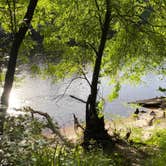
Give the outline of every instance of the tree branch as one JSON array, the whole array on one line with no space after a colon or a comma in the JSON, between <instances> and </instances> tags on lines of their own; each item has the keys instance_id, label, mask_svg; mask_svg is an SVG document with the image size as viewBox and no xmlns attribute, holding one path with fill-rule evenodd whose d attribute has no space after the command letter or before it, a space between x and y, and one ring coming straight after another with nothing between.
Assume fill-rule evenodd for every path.
<instances>
[{"instance_id":1,"label":"tree branch","mask_svg":"<svg viewBox=\"0 0 166 166\"><path fill-rule=\"evenodd\" d=\"M45 117L46 121L47 120L49 128L51 129L53 133L57 135L64 143L65 145L70 146L72 145L60 132L56 125L54 124L52 119L48 113L43 112L34 110L30 107L27 107L23 109L27 112L29 112L33 115L32 116L35 114L39 114L41 116Z\"/></svg>"},{"instance_id":2,"label":"tree branch","mask_svg":"<svg viewBox=\"0 0 166 166\"><path fill-rule=\"evenodd\" d=\"M13 9L14 7L13 17L14 29L15 33L17 31L16 24L17 26L16 17L16 2L17 1L13 0Z\"/></svg>"},{"instance_id":3,"label":"tree branch","mask_svg":"<svg viewBox=\"0 0 166 166\"><path fill-rule=\"evenodd\" d=\"M12 33L15 34L15 31L13 19L13 14L9 0L6 1L9 9L10 18L11 28Z\"/></svg>"},{"instance_id":4,"label":"tree branch","mask_svg":"<svg viewBox=\"0 0 166 166\"><path fill-rule=\"evenodd\" d=\"M84 77L84 78L81 79L85 79L91 88L91 84L84 71L80 66L80 68L81 72ZM81 78L81 77L80 76L80 78Z\"/></svg>"},{"instance_id":5,"label":"tree branch","mask_svg":"<svg viewBox=\"0 0 166 166\"><path fill-rule=\"evenodd\" d=\"M100 23L101 31L103 29L103 25L101 16L100 11L99 5L97 1L98 0L95 0L95 4L98 11L99 23Z\"/></svg>"},{"instance_id":6,"label":"tree branch","mask_svg":"<svg viewBox=\"0 0 166 166\"><path fill-rule=\"evenodd\" d=\"M69 95L70 97L79 101L86 104L86 100L85 102L84 100L79 98L72 95Z\"/></svg>"},{"instance_id":7,"label":"tree branch","mask_svg":"<svg viewBox=\"0 0 166 166\"><path fill-rule=\"evenodd\" d=\"M98 51L97 50L91 43L87 42L88 45L92 48L96 55L97 57L98 55Z\"/></svg>"},{"instance_id":8,"label":"tree branch","mask_svg":"<svg viewBox=\"0 0 166 166\"><path fill-rule=\"evenodd\" d=\"M53 98L55 100L58 99L56 102L57 102L62 99L65 95L67 91L70 87L73 81L77 80L78 79L82 77L76 77L71 80L65 89L63 93L63 94L56 96L55 98ZM59 99L58 98L59 98Z\"/></svg>"}]
</instances>

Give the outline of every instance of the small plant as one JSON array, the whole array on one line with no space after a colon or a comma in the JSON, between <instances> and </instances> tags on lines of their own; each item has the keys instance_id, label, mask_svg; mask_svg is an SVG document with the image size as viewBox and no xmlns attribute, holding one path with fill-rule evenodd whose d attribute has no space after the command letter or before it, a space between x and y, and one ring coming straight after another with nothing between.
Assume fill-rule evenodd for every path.
<instances>
[{"instance_id":1,"label":"small plant","mask_svg":"<svg viewBox=\"0 0 166 166\"><path fill-rule=\"evenodd\" d=\"M15 165L23 166L32 164L33 160L31 160L31 153L37 149L38 149L47 145L48 143L41 134L41 131L44 125L44 123L38 119L34 118L33 120L29 115L20 115L17 117L12 117L10 116L6 117L6 121L4 127L4 134L1 139L0 144L0 151L1 155L0 160L0 165L6 166Z\"/></svg>"},{"instance_id":2,"label":"small plant","mask_svg":"<svg viewBox=\"0 0 166 166\"><path fill-rule=\"evenodd\" d=\"M157 148L153 148L157 150L153 150L152 157L147 160L146 163L147 166L149 165L158 166L164 166L166 162L166 133L165 129L161 129L163 130L157 130L153 133L152 137L148 140L147 141L146 143L154 147L155 147Z\"/></svg>"},{"instance_id":3,"label":"small plant","mask_svg":"<svg viewBox=\"0 0 166 166\"><path fill-rule=\"evenodd\" d=\"M135 143L142 142L141 136L142 138L142 133L143 129L142 128L134 127L132 128L132 132L131 141L132 139Z\"/></svg>"}]
</instances>

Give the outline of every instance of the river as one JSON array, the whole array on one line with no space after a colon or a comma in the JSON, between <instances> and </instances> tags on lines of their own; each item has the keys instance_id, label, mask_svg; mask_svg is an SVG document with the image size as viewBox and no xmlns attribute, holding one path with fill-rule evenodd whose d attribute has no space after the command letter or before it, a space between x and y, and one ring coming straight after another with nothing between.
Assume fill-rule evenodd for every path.
<instances>
[{"instance_id":1,"label":"river","mask_svg":"<svg viewBox=\"0 0 166 166\"><path fill-rule=\"evenodd\" d=\"M84 121L85 117L85 104L75 100L68 96L73 95L82 99L86 101L87 97L89 93L89 88L87 83L83 80L75 80L67 90L65 94L63 93L70 82L70 79L56 83L53 83L51 79L43 80L38 77L33 77L27 74L24 80L20 82L15 84L14 88L12 90L10 98L10 109L7 111L11 114L16 114L13 108L19 108L25 106L30 106L34 109L45 112L49 113L59 124L61 126L67 125L72 123L73 121L72 113L74 113L78 116L81 121ZM135 110L125 103L137 100L150 98L165 95L157 90L159 86L166 87L166 80L161 78L161 76L157 76L152 74L150 74L142 78L143 82L138 85L123 84L119 94L119 97L112 102L109 102L107 98L111 91L111 87L108 83L108 78L103 78L101 81L101 85L100 92L106 100L104 107L104 114L107 119L114 118L118 116L128 116Z\"/></svg>"}]
</instances>

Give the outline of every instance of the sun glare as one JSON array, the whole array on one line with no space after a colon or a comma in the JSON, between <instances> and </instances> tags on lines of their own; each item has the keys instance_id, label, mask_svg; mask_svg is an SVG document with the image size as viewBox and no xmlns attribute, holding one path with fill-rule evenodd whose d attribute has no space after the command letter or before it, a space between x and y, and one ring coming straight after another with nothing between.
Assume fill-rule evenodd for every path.
<instances>
[{"instance_id":1,"label":"sun glare","mask_svg":"<svg viewBox=\"0 0 166 166\"><path fill-rule=\"evenodd\" d=\"M11 91L11 93L9 99L9 107L12 108L20 108L21 106L21 101L19 99L18 95L15 91Z\"/></svg>"}]
</instances>

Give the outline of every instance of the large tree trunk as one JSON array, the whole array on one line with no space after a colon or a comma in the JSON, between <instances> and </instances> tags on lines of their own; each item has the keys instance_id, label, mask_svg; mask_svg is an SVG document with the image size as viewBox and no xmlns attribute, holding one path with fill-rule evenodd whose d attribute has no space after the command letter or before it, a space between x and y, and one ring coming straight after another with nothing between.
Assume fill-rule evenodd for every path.
<instances>
[{"instance_id":1,"label":"large tree trunk","mask_svg":"<svg viewBox=\"0 0 166 166\"><path fill-rule=\"evenodd\" d=\"M97 88L99 77L101 64L104 50L107 38L107 35L109 30L109 26L111 18L110 5L110 0L106 0L106 10L104 23L102 29L101 39L100 42L96 55L96 59L93 73L91 87L91 93L88 98L86 105L86 128L84 132L84 145L87 146L89 145L89 142L91 139L97 141L95 142L100 143L103 141L108 139L110 137L105 129L104 117L99 117L98 114L97 107L96 103L98 90Z\"/></svg>"},{"instance_id":2,"label":"large tree trunk","mask_svg":"<svg viewBox=\"0 0 166 166\"><path fill-rule=\"evenodd\" d=\"M15 71L17 60L18 52L22 42L28 29L34 13L34 11L36 7L38 0L30 0L29 5L27 9L27 11L24 17L22 24L19 29L17 33L15 34L14 39L10 52L8 65L6 74L5 79L4 87L3 92L1 98L1 104L3 108L0 109L0 114L1 112L2 118L0 115L0 131L1 135L3 133L3 129L4 117L9 104L9 97L11 89L13 85Z\"/></svg>"}]
</instances>

